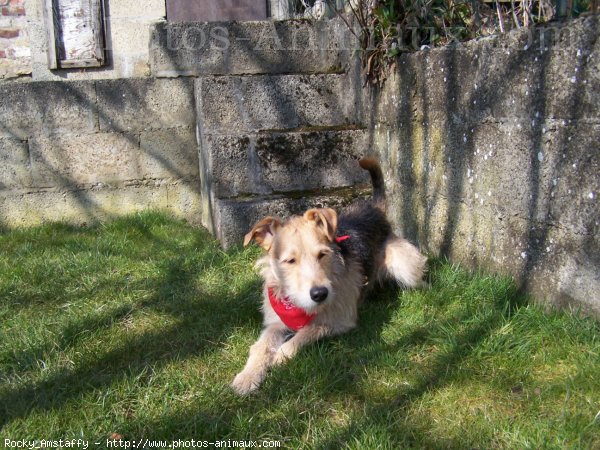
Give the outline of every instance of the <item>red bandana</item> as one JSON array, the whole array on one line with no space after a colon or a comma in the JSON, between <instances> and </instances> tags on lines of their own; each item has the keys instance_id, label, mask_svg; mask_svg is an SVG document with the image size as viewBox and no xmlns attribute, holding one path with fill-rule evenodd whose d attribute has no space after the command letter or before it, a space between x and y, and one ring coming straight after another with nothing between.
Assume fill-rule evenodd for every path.
<instances>
[{"instance_id":1,"label":"red bandana","mask_svg":"<svg viewBox=\"0 0 600 450\"><path fill-rule=\"evenodd\" d=\"M297 331L310 323L316 315L317 313L309 314L302 309L292 304L287 297L282 299L276 297L271 288L268 288L268 294L270 303L276 313L287 327L294 331Z\"/></svg>"}]
</instances>

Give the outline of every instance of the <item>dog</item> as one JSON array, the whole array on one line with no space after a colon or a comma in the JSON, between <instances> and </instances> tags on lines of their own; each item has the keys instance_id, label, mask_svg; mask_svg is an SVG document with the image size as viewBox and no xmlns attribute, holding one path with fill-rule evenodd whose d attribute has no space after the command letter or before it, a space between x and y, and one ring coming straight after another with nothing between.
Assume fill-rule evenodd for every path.
<instances>
[{"instance_id":1,"label":"dog","mask_svg":"<svg viewBox=\"0 0 600 450\"><path fill-rule=\"evenodd\" d=\"M257 389L264 380L269 368L278 365L295 356L302 347L324 337L345 333L357 325L358 307L369 288L377 281L391 280L407 288L422 287L426 264L426 259L414 245L394 234L385 214L385 200L384 179L378 159L366 156L359 161L360 166L369 172L373 189L372 200L359 200L346 208L339 215L331 208L309 209L301 216L294 216L283 222L275 217L267 217L259 221L244 238L244 246L254 241L264 249L265 255L257 263L264 281L262 306L264 327L258 341L251 346L247 363L231 384L234 391L241 395L249 394Z\"/></svg>"}]
</instances>

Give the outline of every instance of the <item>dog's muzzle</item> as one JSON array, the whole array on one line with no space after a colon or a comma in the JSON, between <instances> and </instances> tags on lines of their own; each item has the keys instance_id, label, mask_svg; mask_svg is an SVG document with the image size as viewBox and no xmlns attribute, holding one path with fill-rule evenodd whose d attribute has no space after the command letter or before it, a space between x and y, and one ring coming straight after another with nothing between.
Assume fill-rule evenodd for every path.
<instances>
[{"instance_id":1,"label":"dog's muzzle","mask_svg":"<svg viewBox=\"0 0 600 450\"><path fill-rule=\"evenodd\" d=\"M327 288L325 287L314 287L310 289L310 296L313 301L317 303L321 303L327 299L329 293Z\"/></svg>"}]
</instances>

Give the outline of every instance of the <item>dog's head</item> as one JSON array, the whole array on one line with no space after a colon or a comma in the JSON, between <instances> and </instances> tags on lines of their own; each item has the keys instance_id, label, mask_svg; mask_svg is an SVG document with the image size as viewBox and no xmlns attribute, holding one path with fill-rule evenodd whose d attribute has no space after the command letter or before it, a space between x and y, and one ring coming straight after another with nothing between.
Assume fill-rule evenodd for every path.
<instances>
[{"instance_id":1,"label":"dog's head","mask_svg":"<svg viewBox=\"0 0 600 450\"><path fill-rule=\"evenodd\" d=\"M247 245L253 240L266 251L269 275L267 281L274 284L281 293L297 306L309 312L313 311L333 299L332 279L334 275L336 253L334 247L337 224L337 213L332 209L311 209L305 212L303 216L294 216L284 223L274 217L267 217L257 223L245 237L243 245Z\"/></svg>"}]
</instances>

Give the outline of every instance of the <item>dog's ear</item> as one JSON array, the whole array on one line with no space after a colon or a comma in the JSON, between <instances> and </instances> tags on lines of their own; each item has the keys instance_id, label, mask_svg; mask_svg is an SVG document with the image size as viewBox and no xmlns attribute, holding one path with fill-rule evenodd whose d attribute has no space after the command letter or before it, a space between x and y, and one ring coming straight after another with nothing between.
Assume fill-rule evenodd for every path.
<instances>
[{"instance_id":1,"label":"dog's ear","mask_svg":"<svg viewBox=\"0 0 600 450\"><path fill-rule=\"evenodd\" d=\"M280 227L281 223L278 219L269 216L260 221L245 235L244 242L244 246L247 246L251 240L255 240L264 250L269 251L271 247L274 235Z\"/></svg>"},{"instance_id":2,"label":"dog's ear","mask_svg":"<svg viewBox=\"0 0 600 450\"><path fill-rule=\"evenodd\" d=\"M306 220L315 222L317 226L321 228L330 241L334 240L337 228L337 213L333 209L327 208L321 209L311 209L305 212L304 217Z\"/></svg>"}]
</instances>

